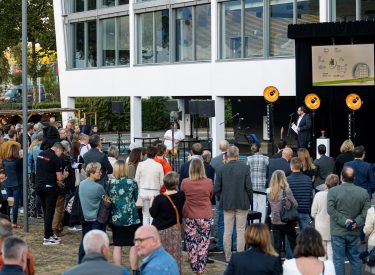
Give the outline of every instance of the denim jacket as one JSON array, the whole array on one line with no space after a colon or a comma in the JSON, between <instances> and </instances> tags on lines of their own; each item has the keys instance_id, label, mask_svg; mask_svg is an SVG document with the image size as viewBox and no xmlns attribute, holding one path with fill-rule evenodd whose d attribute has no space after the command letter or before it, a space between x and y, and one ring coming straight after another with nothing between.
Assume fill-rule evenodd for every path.
<instances>
[{"instance_id":1,"label":"denim jacket","mask_svg":"<svg viewBox=\"0 0 375 275\"><path fill-rule=\"evenodd\" d=\"M7 177L7 178L4 183L5 188L10 187L14 187L21 186L22 184L22 159L13 159L9 160L5 159L3 161L3 167L6 173Z\"/></svg>"},{"instance_id":2,"label":"denim jacket","mask_svg":"<svg viewBox=\"0 0 375 275\"><path fill-rule=\"evenodd\" d=\"M141 272L141 275L150 275L154 274L163 275L179 275L179 270L176 262L172 256L166 252L162 245L144 259L142 263L140 268Z\"/></svg>"}]
</instances>

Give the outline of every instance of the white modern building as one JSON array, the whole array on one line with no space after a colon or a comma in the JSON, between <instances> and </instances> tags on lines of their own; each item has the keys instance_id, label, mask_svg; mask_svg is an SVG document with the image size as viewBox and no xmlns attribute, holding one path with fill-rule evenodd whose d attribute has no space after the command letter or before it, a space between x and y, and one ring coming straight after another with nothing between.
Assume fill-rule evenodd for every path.
<instances>
[{"instance_id":1,"label":"white modern building","mask_svg":"<svg viewBox=\"0 0 375 275\"><path fill-rule=\"evenodd\" d=\"M367 0L222 0L158 0L129 2L129 0L54 0L54 10L56 29L62 107L74 107L74 97L109 96L131 96L131 137L141 136L141 96L211 96L215 101L216 117L212 119L213 148L214 154L218 141L224 138L224 124L220 124L224 119L224 96L262 96L265 87L270 85L278 87L281 96L292 96L296 94L295 81L294 41L287 38L287 24L373 19L375 14L375 1Z\"/></svg>"}]
</instances>

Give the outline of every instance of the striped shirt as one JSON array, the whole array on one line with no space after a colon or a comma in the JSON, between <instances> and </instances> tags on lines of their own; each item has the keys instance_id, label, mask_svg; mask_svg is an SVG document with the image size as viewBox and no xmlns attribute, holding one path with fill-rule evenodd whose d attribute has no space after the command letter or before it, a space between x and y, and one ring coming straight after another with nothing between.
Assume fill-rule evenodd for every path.
<instances>
[{"instance_id":1,"label":"striped shirt","mask_svg":"<svg viewBox=\"0 0 375 275\"><path fill-rule=\"evenodd\" d=\"M248 157L247 160L247 165L249 166L250 170L250 175L253 187L253 189L261 189L265 188L265 186L267 178L267 169L269 162L269 157L265 156L260 153L256 153L253 155Z\"/></svg>"}]
</instances>

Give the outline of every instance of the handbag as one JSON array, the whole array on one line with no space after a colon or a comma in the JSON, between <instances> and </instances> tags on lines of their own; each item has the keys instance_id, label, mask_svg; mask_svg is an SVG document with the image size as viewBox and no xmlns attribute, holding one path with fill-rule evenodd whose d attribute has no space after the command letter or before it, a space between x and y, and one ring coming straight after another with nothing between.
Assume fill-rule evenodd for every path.
<instances>
[{"instance_id":1,"label":"handbag","mask_svg":"<svg viewBox=\"0 0 375 275\"><path fill-rule=\"evenodd\" d=\"M299 217L297 209L292 203L289 209L286 206L286 202L287 198L285 190L283 190L282 206L280 212L280 220L285 223L289 223L293 222L298 221Z\"/></svg>"},{"instance_id":2,"label":"handbag","mask_svg":"<svg viewBox=\"0 0 375 275\"><path fill-rule=\"evenodd\" d=\"M162 194L169 200L173 207L175 211L176 215L177 227L179 231L181 228L180 220L180 216L177 208L173 201L170 197L170 196L164 193Z\"/></svg>"},{"instance_id":3,"label":"handbag","mask_svg":"<svg viewBox=\"0 0 375 275\"><path fill-rule=\"evenodd\" d=\"M98 222L103 224L107 224L109 222L110 216L112 209L112 203L108 195L103 195L101 200L98 212L97 219Z\"/></svg>"}]
</instances>

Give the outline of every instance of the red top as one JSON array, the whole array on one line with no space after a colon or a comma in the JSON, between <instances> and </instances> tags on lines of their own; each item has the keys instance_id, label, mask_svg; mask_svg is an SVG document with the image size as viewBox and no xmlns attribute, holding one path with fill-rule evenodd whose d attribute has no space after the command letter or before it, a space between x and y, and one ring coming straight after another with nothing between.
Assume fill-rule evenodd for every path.
<instances>
[{"instance_id":1,"label":"red top","mask_svg":"<svg viewBox=\"0 0 375 275\"><path fill-rule=\"evenodd\" d=\"M154 159L154 160L162 165L164 174L165 176L167 173L172 171L172 169L170 165L166 159L162 158L160 158L156 156ZM165 186L163 185L160 190L160 193L164 193L166 190Z\"/></svg>"},{"instance_id":2,"label":"red top","mask_svg":"<svg viewBox=\"0 0 375 275\"><path fill-rule=\"evenodd\" d=\"M181 189L185 194L185 203L183 209L183 217L186 218L197 219L212 218L213 216L211 201L211 197L213 196L213 181L208 178L197 180L190 180L189 178L185 178L181 184Z\"/></svg>"}]
</instances>

